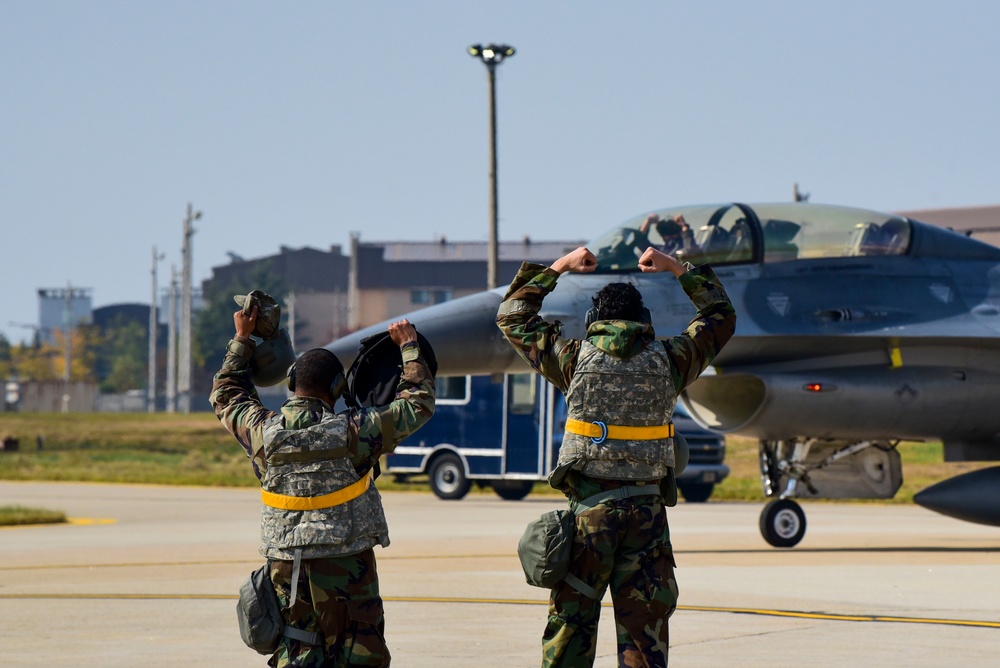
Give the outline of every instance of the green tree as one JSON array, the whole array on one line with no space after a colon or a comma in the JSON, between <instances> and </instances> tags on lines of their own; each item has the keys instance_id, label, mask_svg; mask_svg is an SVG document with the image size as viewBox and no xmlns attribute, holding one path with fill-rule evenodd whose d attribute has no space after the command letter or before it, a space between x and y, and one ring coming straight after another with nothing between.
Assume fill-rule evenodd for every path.
<instances>
[{"instance_id":1,"label":"green tree","mask_svg":"<svg viewBox=\"0 0 1000 668\"><path fill-rule=\"evenodd\" d=\"M118 316L105 332L98 353L101 369L105 372L101 380L101 392L123 393L127 390L145 388L147 380L148 336L147 328L134 321Z\"/></svg>"},{"instance_id":2,"label":"green tree","mask_svg":"<svg viewBox=\"0 0 1000 668\"><path fill-rule=\"evenodd\" d=\"M283 281L272 269L270 260L250 263L245 273L231 281L224 287L203 295L205 306L197 313L193 326L193 358L195 369L193 376L194 391L206 394L210 391L212 378L221 365L226 345L234 333L233 313L239 308L232 297L236 295L246 294L255 289L264 291L283 305L287 290ZM286 326L287 312L282 308L282 326Z\"/></svg>"},{"instance_id":3,"label":"green tree","mask_svg":"<svg viewBox=\"0 0 1000 668\"><path fill-rule=\"evenodd\" d=\"M0 381L5 380L14 374L12 345L4 334L0 333Z\"/></svg>"}]
</instances>

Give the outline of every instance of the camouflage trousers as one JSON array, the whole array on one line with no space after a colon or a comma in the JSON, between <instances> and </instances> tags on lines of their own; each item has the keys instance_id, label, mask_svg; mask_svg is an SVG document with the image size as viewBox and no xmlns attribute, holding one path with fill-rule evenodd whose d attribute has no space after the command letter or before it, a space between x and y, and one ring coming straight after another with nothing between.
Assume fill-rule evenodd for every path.
<instances>
[{"instance_id":1,"label":"camouflage trousers","mask_svg":"<svg viewBox=\"0 0 1000 668\"><path fill-rule=\"evenodd\" d=\"M658 668L667 666L669 645L668 620L676 608L678 591L674 573L675 564L670 541L665 509L660 497L645 496L605 502L577 516L571 573L601 593L610 587L616 623L619 666L630 668ZM543 668L575 668L592 666L595 658L598 625L601 609L600 601L589 597L562 581L551 592L548 621L542 638Z\"/></svg>"},{"instance_id":2,"label":"camouflage trousers","mask_svg":"<svg viewBox=\"0 0 1000 668\"><path fill-rule=\"evenodd\" d=\"M281 605L284 622L296 628L320 634L322 644L317 647L285 636L267 664L275 668L298 667L306 668L385 667L390 665L390 654L385 644L383 603L380 597L374 552L371 548L361 553L348 556L306 560L301 561L295 602L289 611L293 563L289 561L270 561L270 574Z\"/></svg>"}]
</instances>

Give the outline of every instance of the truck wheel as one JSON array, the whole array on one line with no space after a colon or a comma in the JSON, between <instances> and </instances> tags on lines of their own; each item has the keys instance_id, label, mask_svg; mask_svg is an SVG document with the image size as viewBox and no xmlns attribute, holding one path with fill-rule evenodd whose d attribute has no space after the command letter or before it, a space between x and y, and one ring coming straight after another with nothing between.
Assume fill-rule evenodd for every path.
<instances>
[{"instance_id":1,"label":"truck wheel","mask_svg":"<svg viewBox=\"0 0 1000 668\"><path fill-rule=\"evenodd\" d=\"M444 500L457 500L463 498L468 492L471 486L471 482L465 475L463 463L459 457L452 453L443 453L433 460L429 472L429 480L431 488L435 495Z\"/></svg>"},{"instance_id":2,"label":"truck wheel","mask_svg":"<svg viewBox=\"0 0 1000 668\"><path fill-rule=\"evenodd\" d=\"M699 503L706 502L710 497L714 489L714 484L710 483L694 483L690 484L678 484L678 487L686 502Z\"/></svg>"},{"instance_id":3,"label":"truck wheel","mask_svg":"<svg viewBox=\"0 0 1000 668\"><path fill-rule=\"evenodd\" d=\"M771 545L775 547L792 547L799 543L803 537L806 529L806 520L804 512L799 504L789 499L775 499L768 503L763 510L760 517L760 529L763 537Z\"/></svg>"},{"instance_id":4,"label":"truck wheel","mask_svg":"<svg viewBox=\"0 0 1000 668\"><path fill-rule=\"evenodd\" d=\"M496 480L491 483L495 491L502 499L509 500L521 500L529 494L534 485L534 481L526 480Z\"/></svg>"}]
</instances>

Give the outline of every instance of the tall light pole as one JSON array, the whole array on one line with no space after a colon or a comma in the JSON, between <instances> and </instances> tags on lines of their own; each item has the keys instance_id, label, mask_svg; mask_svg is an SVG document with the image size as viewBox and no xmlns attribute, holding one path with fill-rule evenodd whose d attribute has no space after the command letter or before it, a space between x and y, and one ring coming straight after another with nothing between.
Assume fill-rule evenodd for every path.
<instances>
[{"instance_id":1,"label":"tall light pole","mask_svg":"<svg viewBox=\"0 0 1000 668\"><path fill-rule=\"evenodd\" d=\"M191 349L192 301L192 256L191 239L195 231L192 222L201 218L201 211L192 211L192 205L188 202L186 214L183 224L184 237L182 251L183 260L182 273L181 308L181 325L179 351L178 388L178 410L185 414L190 412L192 363Z\"/></svg>"},{"instance_id":2,"label":"tall light pole","mask_svg":"<svg viewBox=\"0 0 1000 668\"><path fill-rule=\"evenodd\" d=\"M488 248L487 285L488 289L496 289L498 282L498 251L497 228L498 213L497 190L496 113L495 96L495 69L506 58L514 55L515 50L512 46L491 44L485 46L477 44L468 48L469 54L481 60L487 68L489 83L490 128L490 219Z\"/></svg>"},{"instance_id":3,"label":"tall light pole","mask_svg":"<svg viewBox=\"0 0 1000 668\"><path fill-rule=\"evenodd\" d=\"M158 320L158 295L157 266L159 261L166 256L157 252L155 244L152 248L151 287L150 316L149 321L149 347L147 409L150 413L156 413L156 372Z\"/></svg>"}]
</instances>

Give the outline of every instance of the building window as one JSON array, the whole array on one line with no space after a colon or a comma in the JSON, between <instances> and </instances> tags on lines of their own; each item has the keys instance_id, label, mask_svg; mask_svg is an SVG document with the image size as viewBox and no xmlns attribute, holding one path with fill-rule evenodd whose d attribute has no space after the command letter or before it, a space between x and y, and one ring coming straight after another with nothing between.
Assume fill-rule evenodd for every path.
<instances>
[{"instance_id":1,"label":"building window","mask_svg":"<svg viewBox=\"0 0 1000 668\"><path fill-rule=\"evenodd\" d=\"M448 288L419 288L412 289L410 298L411 304L420 305L427 305L443 303L452 299L452 290Z\"/></svg>"}]
</instances>

